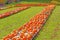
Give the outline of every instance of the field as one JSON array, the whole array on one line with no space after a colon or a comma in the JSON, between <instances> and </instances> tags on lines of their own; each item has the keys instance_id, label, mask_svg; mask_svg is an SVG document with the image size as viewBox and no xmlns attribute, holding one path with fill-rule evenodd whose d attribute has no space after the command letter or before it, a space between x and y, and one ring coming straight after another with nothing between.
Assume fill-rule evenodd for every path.
<instances>
[{"instance_id":1,"label":"field","mask_svg":"<svg viewBox=\"0 0 60 40\"><path fill-rule=\"evenodd\" d=\"M45 7L32 7L28 9L20 12L17 14L10 16L6 18L0 19L0 38L1 38L8 34L12 32L12 30L19 28L21 26L28 21L35 15L37 15L35 14L39 12ZM37 9L37 10L36 11L36 9ZM8 32L8 30L9 30L9 31ZM6 31L7 31L7 32L6 33ZM4 32L5 32L5 33L4 34Z\"/></svg>"},{"instance_id":2,"label":"field","mask_svg":"<svg viewBox=\"0 0 60 40\"><path fill-rule=\"evenodd\" d=\"M0 20L0 39L2 39L2 38L10 33L15 29L17 29L21 26L27 22L34 16L38 13L42 11L45 7L30 7L30 8L23 11L19 12L18 13L5 18L1 19ZM52 13L45 24L42 28L40 32L38 34L34 39L35 40L60 40L60 5L56 5L55 9L52 11ZM0 14L4 13L8 11L13 10L19 7L14 7L12 8L7 9L3 10L0 10ZM29 3L27 2L23 2L25 1L21 2L22 3Z\"/></svg>"}]
</instances>

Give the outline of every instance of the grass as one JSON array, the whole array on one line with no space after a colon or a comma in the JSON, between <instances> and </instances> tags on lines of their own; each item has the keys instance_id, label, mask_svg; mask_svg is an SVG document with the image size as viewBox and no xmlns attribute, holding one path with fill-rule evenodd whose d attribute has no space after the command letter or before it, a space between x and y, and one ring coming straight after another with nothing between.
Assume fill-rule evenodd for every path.
<instances>
[{"instance_id":1,"label":"grass","mask_svg":"<svg viewBox=\"0 0 60 40\"><path fill-rule=\"evenodd\" d=\"M57 0L55 1L56 0L50 2L58 5L60 5L60 1Z\"/></svg>"},{"instance_id":2,"label":"grass","mask_svg":"<svg viewBox=\"0 0 60 40\"><path fill-rule=\"evenodd\" d=\"M38 4L40 2L31 2L24 1L20 2L20 4Z\"/></svg>"},{"instance_id":3,"label":"grass","mask_svg":"<svg viewBox=\"0 0 60 40\"><path fill-rule=\"evenodd\" d=\"M23 0L21 1L32 2L36 2L45 3L49 3L53 0Z\"/></svg>"},{"instance_id":4,"label":"grass","mask_svg":"<svg viewBox=\"0 0 60 40\"><path fill-rule=\"evenodd\" d=\"M35 15L41 11L44 7L32 7L28 9L20 12L17 14L10 16L6 18L0 19L0 40L2 38L13 31L15 29L17 29L22 25L27 22Z\"/></svg>"},{"instance_id":5,"label":"grass","mask_svg":"<svg viewBox=\"0 0 60 40\"><path fill-rule=\"evenodd\" d=\"M49 18L46 23L37 36L37 37L34 38L34 40L60 40L60 13L59 9L60 11L60 6L56 6L56 7Z\"/></svg>"}]
</instances>

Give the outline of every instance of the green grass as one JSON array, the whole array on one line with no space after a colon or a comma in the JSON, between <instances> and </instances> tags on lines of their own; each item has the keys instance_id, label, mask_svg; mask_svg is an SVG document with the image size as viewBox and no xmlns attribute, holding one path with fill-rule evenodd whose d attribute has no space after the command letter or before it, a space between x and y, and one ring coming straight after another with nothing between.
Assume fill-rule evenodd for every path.
<instances>
[{"instance_id":1,"label":"green grass","mask_svg":"<svg viewBox=\"0 0 60 40\"><path fill-rule=\"evenodd\" d=\"M50 3L51 1L52 0L47 1L49 0L45 1L47 0L43 1L41 0L37 0L33 1L29 0L28 1L24 0L24 1L19 2L16 4L20 4L18 3L23 4L33 4L44 3Z\"/></svg>"},{"instance_id":2,"label":"green grass","mask_svg":"<svg viewBox=\"0 0 60 40\"><path fill-rule=\"evenodd\" d=\"M9 11L17 9L19 7L13 7L11 8L0 10L0 14L2 14L6 12L10 12Z\"/></svg>"},{"instance_id":3,"label":"green grass","mask_svg":"<svg viewBox=\"0 0 60 40\"><path fill-rule=\"evenodd\" d=\"M49 18L46 23L37 36L37 37L34 38L34 40L60 40L60 6L56 6L56 7Z\"/></svg>"},{"instance_id":4,"label":"green grass","mask_svg":"<svg viewBox=\"0 0 60 40\"><path fill-rule=\"evenodd\" d=\"M31 2L23 1L19 3L22 4L37 4L41 2Z\"/></svg>"},{"instance_id":5,"label":"green grass","mask_svg":"<svg viewBox=\"0 0 60 40\"><path fill-rule=\"evenodd\" d=\"M21 1L32 2L37 2L44 3L48 3L52 1L53 0L23 0Z\"/></svg>"},{"instance_id":6,"label":"green grass","mask_svg":"<svg viewBox=\"0 0 60 40\"><path fill-rule=\"evenodd\" d=\"M60 5L60 1L57 0L55 1L56 0L50 2L58 5Z\"/></svg>"},{"instance_id":7,"label":"green grass","mask_svg":"<svg viewBox=\"0 0 60 40\"><path fill-rule=\"evenodd\" d=\"M17 14L10 16L6 18L0 19L0 40L2 38L13 31L14 29L18 29L20 26L29 21L32 17L38 13L43 9L45 8L43 7L32 7L28 9L20 12Z\"/></svg>"}]
</instances>

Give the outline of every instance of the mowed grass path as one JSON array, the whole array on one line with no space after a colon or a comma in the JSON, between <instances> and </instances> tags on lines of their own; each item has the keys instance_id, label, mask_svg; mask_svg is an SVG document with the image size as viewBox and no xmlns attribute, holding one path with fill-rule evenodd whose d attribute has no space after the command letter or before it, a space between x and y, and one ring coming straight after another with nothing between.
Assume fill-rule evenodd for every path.
<instances>
[{"instance_id":1,"label":"mowed grass path","mask_svg":"<svg viewBox=\"0 0 60 40\"><path fill-rule=\"evenodd\" d=\"M15 29L17 29L25 23L29 21L32 17L44 9L44 7L32 7L28 9L20 12L11 16L1 19L0 20L0 40L2 38L13 31Z\"/></svg>"},{"instance_id":2,"label":"mowed grass path","mask_svg":"<svg viewBox=\"0 0 60 40\"><path fill-rule=\"evenodd\" d=\"M11 8L0 10L0 14L2 14L6 12L10 12L9 11L17 9L19 7L13 7Z\"/></svg>"},{"instance_id":3,"label":"mowed grass path","mask_svg":"<svg viewBox=\"0 0 60 40\"><path fill-rule=\"evenodd\" d=\"M36 40L60 40L60 6L56 6L56 7L49 18L44 26L39 33L36 38L33 39Z\"/></svg>"}]
</instances>

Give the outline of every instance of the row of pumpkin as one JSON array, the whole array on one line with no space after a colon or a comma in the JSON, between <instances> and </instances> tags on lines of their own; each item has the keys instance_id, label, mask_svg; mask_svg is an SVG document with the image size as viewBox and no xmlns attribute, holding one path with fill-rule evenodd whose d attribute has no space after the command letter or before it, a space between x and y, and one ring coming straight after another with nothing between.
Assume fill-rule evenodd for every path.
<instances>
[{"instance_id":1,"label":"row of pumpkin","mask_svg":"<svg viewBox=\"0 0 60 40\"><path fill-rule=\"evenodd\" d=\"M44 4L40 3L38 4L17 4L13 6L8 6L4 8L0 8L0 10L6 9L14 7L23 6L47 6L52 4Z\"/></svg>"},{"instance_id":2,"label":"row of pumpkin","mask_svg":"<svg viewBox=\"0 0 60 40\"><path fill-rule=\"evenodd\" d=\"M39 3L41 4L16 4L16 6L47 6L49 4L43 4Z\"/></svg>"},{"instance_id":3,"label":"row of pumpkin","mask_svg":"<svg viewBox=\"0 0 60 40\"><path fill-rule=\"evenodd\" d=\"M40 13L35 16L28 22L19 28L20 29L15 30L10 34L3 38L5 39L2 40L32 40L37 34L40 30L41 28L44 24L49 16L51 11L54 9L55 5L50 5L46 8Z\"/></svg>"},{"instance_id":4,"label":"row of pumpkin","mask_svg":"<svg viewBox=\"0 0 60 40\"><path fill-rule=\"evenodd\" d=\"M4 8L0 8L0 10L6 9L14 7L23 6L48 6L50 4L45 4L39 3L41 4L17 4L13 6L8 6Z\"/></svg>"},{"instance_id":5,"label":"row of pumpkin","mask_svg":"<svg viewBox=\"0 0 60 40\"><path fill-rule=\"evenodd\" d=\"M44 3L41 3L37 4L17 4L14 6L43 6L54 5L53 3L48 4Z\"/></svg>"},{"instance_id":6,"label":"row of pumpkin","mask_svg":"<svg viewBox=\"0 0 60 40\"><path fill-rule=\"evenodd\" d=\"M0 10L2 10L14 7L23 6L47 6L49 4L17 4L13 6L9 6L2 8L4 7L0 8Z\"/></svg>"},{"instance_id":7,"label":"row of pumpkin","mask_svg":"<svg viewBox=\"0 0 60 40\"><path fill-rule=\"evenodd\" d=\"M10 12L6 12L2 14L0 14L0 18L3 18L9 16L13 14L17 14L16 13L26 9L30 7L24 6L26 7L21 7L14 10L8 11Z\"/></svg>"}]
</instances>

